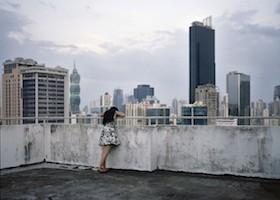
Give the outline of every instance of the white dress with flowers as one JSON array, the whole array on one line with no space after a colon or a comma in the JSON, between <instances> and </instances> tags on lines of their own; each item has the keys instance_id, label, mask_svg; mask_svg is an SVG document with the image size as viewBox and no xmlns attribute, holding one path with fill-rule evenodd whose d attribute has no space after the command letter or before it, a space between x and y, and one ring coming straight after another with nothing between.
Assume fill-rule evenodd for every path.
<instances>
[{"instance_id":1,"label":"white dress with flowers","mask_svg":"<svg viewBox=\"0 0 280 200\"><path fill-rule=\"evenodd\" d=\"M114 146L120 145L120 141L118 137L116 125L116 122L114 121L112 122L110 122L103 126L101 133L100 139L99 140L99 144L100 146L111 145L116 145Z\"/></svg>"}]
</instances>

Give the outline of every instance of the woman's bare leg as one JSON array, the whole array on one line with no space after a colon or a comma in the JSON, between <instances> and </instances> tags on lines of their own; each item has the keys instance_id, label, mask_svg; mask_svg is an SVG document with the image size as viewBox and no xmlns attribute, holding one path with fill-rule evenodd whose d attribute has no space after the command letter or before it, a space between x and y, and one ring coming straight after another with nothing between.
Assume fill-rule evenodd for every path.
<instances>
[{"instance_id":1,"label":"woman's bare leg","mask_svg":"<svg viewBox=\"0 0 280 200\"><path fill-rule=\"evenodd\" d=\"M105 146L102 146L101 153L100 163L99 168L100 169L104 168L104 153L105 151L104 150Z\"/></svg>"},{"instance_id":2,"label":"woman's bare leg","mask_svg":"<svg viewBox=\"0 0 280 200\"><path fill-rule=\"evenodd\" d=\"M101 157L100 164L100 168L101 170L106 169L106 161L111 149L111 145L107 145L102 147Z\"/></svg>"},{"instance_id":3,"label":"woman's bare leg","mask_svg":"<svg viewBox=\"0 0 280 200\"><path fill-rule=\"evenodd\" d=\"M104 160L104 168L106 168L106 161L112 147L113 146L109 145L105 147Z\"/></svg>"}]
</instances>

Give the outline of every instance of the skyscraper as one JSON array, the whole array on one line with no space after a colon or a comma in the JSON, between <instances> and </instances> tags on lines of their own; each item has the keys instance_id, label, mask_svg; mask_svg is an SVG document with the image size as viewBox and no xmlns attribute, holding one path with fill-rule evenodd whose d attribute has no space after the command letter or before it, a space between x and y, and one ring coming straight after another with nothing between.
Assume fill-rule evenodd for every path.
<instances>
[{"instance_id":1,"label":"skyscraper","mask_svg":"<svg viewBox=\"0 0 280 200\"><path fill-rule=\"evenodd\" d=\"M80 112L80 84L79 86L80 80L80 76L76 68L75 63L74 62L74 66L72 74L70 76L70 103L71 107L70 109L72 114L76 114Z\"/></svg>"},{"instance_id":2,"label":"skyscraper","mask_svg":"<svg viewBox=\"0 0 280 200\"><path fill-rule=\"evenodd\" d=\"M274 100L278 100L276 99L280 100L280 85L276 86L275 85L274 92Z\"/></svg>"},{"instance_id":3,"label":"skyscraper","mask_svg":"<svg viewBox=\"0 0 280 200\"><path fill-rule=\"evenodd\" d=\"M113 105L116 106L119 110L123 112L124 110L123 106L124 102L123 91L122 89L115 89L113 95Z\"/></svg>"},{"instance_id":4,"label":"skyscraper","mask_svg":"<svg viewBox=\"0 0 280 200\"><path fill-rule=\"evenodd\" d=\"M195 93L195 100L196 102L200 102L205 105L207 106L207 110L208 116L217 116L219 112L219 93L214 85L210 84L205 84L207 85L200 85L196 88ZM208 123L209 124L214 124L216 120L214 119L210 119Z\"/></svg>"},{"instance_id":5,"label":"skyscraper","mask_svg":"<svg viewBox=\"0 0 280 200\"><path fill-rule=\"evenodd\" d=\"M229 115L232 116L250 116L250 76L245 74L234 71L227 74L227 86L226 84L229 101ZM238 120L239 124L249 124L249 120Z\"/></svg>"},{"instance_id":6,"label":"skyscraper","mask_svg":"<svg viewBox=\"0 0 280 200\"><path fill-rule=\"evenodd\" d=\"M150 87L150 85L138 85L137 88L134 88L134 98L139 102L140 102L148 96L154 96L154 88Z\"/></svg>"},{"instance_id":7,"label":"skyscraper","mask_svg":"<svg viewBox=\"0 0 280 200\"><path fill-rule=\"evenodd\" d=\"M105 94L101 96L100 97L100 109L101 113L102 113L109 109L112 105L112 96L107 92L105 92Z\"/></svg>"},{"instance_id":8,"label":"skyscraper","mask_svg":"<svg viewBox=\"0 0 280 200\"><path fill-rule=\"evenodd\" d=\"M68 70L61 67L52 68L48 68L43 65L40 65L35 61L31 59L16 58L15 60L7 60L3 63L4 67L3 82L3 117L10 118L33 117L37 120L24 120L23 123L43 122L37 118L47 117L51 118L60 117L68 117L69 105L69 93ZM10 124L22 123L22 120L13 120L6 122ZM55 120L48 122L61 122L64 120Z\"/></svg>"},{"instance_id":9,"label":"skyscraper","mask_svg":"<svg viewBox=\"0 0 280 200\"><path fill-rule=\"evenodd\" d=\"M255 117L259 117L263 116L264 111L267 107L267 104L261 99L260 99L256 102L251 102L250 111L250 116ZM264 125L264 120L262 119L252 119L250 120L251 124L252 125ZM266 114L268 113L269 115L268 109Z\"/></svg>"},{"instance_id":10,"label":"skyscraper","mask_svg":"<svg viewBox=\"0 0 280 200\"><path fill-rule=\"evenodd\" d=\"M226 93L223 97L220 104L220 108L219 110L220 114L219 115L223 117L228 117L228 109L229 111L228 106L228 94Z\"/></svg>"},{"instance_id":11,"label":"skyscraper","mask_svg":"<svg viewBox=\"0 0 280 200\"><path fill-rule=\"evenodd\" d=\"M275 85L274 92L274 98L273 102L270 102L268 106L269 110L269 115L272 116L280 116L280 85L276 86ZM280 125L280 119L276 119L274 120L270 120L270 124L273 125Z\"/></svg>"},{"instance_id":12,"label":"skyscraper","mask_svg":"<svg viewBox=\"0 0 280 200\"><path fill-rule=\"evenodd\" d=\"M211 22L211 17L207 17L203 22L193 22L191 27L189 29L189 56L190 60L189 67L190 72L189 73L189 103L194 103L195 99L195 90L198 85L212 84L215 85L215 31L212 27Z\"/></svg>"},{"instance_id":13,"label":"skyscraper","mask_svg":"<svg viewBox=\"0 0 280 200\"><path fill-rule=\"evenodd\" d=\"M172 101L172 114L176 114L174 115L178 116L178 104L179 104L177 99L175 97Z\"/></svg>"},{"instance_id":14,"label":"skyscraper","mask_svg":"<svg viewBox=\"0 0 280 200\"><path fill-rule=\"evenodd\" d=\"M4 118L18 118L22 117L22 97L21 99L22 77L20 72L20 68L25 67L37 65L37 62L30 59L16 58L13 60L6 60L3 64L4 68L4 72L2 82L2 102L3 108L2 113ZM15 120L7 121L7 123L12 124L17 124L22 122L19 120L15 121Z\"/></svg>"},{"instance_id":15,"label":"skyscraper","mask_svg":"<svg viewBox=\"0 0 280 200\"><path fill-rule=\"evenodd\" d=\"M69 117L69 81L68 70L64 68L60 67L50 68L43 66L35 66L21 69L22 79L22 93L23 113L23 117L50 118L45 122L58 123L68 122L62 118ZM22 122L25 123L40 123L44 121L42 119L31 120L27 119Z\"/></svg>"},{"instance_id":16,"label":"skyscraper","mask_svg":"<svg viewBox=\"0 0 280 200\"><path fill-rule=\"evenodd\" d=\"M143 103L145 102L137 103L133 103L129 102L124 105L124 109L125 115L127 119L126 120L126 125L131 126L147 125L146 124L146 120L144 117L146 117L146 113L148 105L149 104ZM134 117L136 119L128 119L131 118ZM140 118L137 118L135 117L139 117ZM143 118L141 119L142 116Z\"/></svg>"},{"instance_id":17,"label":"skyscraper","mask_svg":"<svg viewBox=\"0 0 280 200\"><path fill-rule=\"evenodd\" d=\"M2 75L3 71L2 73L2 68L0 65L0 118L2 118Z\"/></svg>"},{"instance_id":18,"label":"skyscraper","mask_svg":"<svg viewBox=\"0 0 280 200\"><path fill-rule=\"evenodd\" d=\"M91 101L90 102L89 109L91 114L99 114L100 112L100 100L93 100Z\"/></svg>"}]
</instances>

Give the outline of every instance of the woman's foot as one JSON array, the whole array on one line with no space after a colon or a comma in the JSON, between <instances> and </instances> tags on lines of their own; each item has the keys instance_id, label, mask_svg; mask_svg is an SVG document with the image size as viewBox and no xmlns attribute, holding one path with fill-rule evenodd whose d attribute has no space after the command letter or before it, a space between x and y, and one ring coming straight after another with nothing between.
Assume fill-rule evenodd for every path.
<instances>
[{"instance_id":1,"label":"woman's foot","mask_svg":"<svg viewBox=\"0 0 280 200\"><path fill-rule=\"evenodd\" d=\"M105 173L109 171L109 168L100 168L99 167L98 172L103 173Z\"/></svg>"}]
</instances>

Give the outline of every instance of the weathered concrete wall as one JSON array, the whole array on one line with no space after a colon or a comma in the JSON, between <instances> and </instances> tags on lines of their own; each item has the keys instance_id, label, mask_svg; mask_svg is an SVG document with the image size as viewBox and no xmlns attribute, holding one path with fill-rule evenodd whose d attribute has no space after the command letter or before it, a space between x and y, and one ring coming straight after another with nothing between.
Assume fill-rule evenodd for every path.
<instances>
[{"instance_id":1,"label":"weathered concrete wall","mask_svg":"<svg viewBox=\"0 0 280 200\"><path fill-rule=\"evenodd\" d=\"M159 149L158 156L158 168L162 169L178 171L193 172L216 174L229 174L247 176L273 178L280 178L280 127L213 127L202 126L190 127L170 127L160 128L156 133L154 143L157 149Z\"/></svg>"},{"instance_id":2,"label":"weathered concrete wall","mask_svg":"<svg viewBox=\"0 0 280 200\"><path fill-rule=\"evenodd\" d=\"M0 146L1 154L0 165L0 169L22 165L27 164L31 164L41 162L45 159L44 150L44 128L39 125L13 125L11 126L0 126L0 142L1 148Z\"/></svg>"},{"instance_id":3,"label":"weathered concrete wall","mask_svg":"<svg viewBox=\"0 0 280 200\"><path fill-rule=\"evenodd\" d=\"M108 166L112 168L125 169L146 170L151 171L157 169L214 174L229 174L256 177L275 178L280 178L280 127L240 127L188 126L176 127L168 126L166 127L139 127L129 128L127 127L119 128L119 136L122 143L119 147L114 148L108 159ZM78 164L98 167L101 149L98 144L101 128L77 124L75 125L54 125L43 127L39 126L29 126L28 132L23 126L1 126L1 168L42 161L46 158L46 161L53 162L73 164ZM29 160L27 155L29 143L30 153Z\"/></svg>"},{"instance_id":4,"label":"weathered concrete wall","mask_svg":"<svg viewBox=\"0 0 280 200\"><path fill-rule=\"evenodd\" d=\"M230 174L248 176L274 178L280 178L280 127L230 127L198 126L190 127L186 126L178 127L170 127L159 127L123 128L119 129L119 134L122 144L113 150L108 159L108 166L114 168L125 169L148 170L163 169L167 170L216 174ZM48 161L75 164L82 164L98 167L100 156L100 148L97 143L102 129L76 125L68 125L51 128L51 155Z\"/></svg>"},{"instance_id":5,"label":"weathered concrete wall","mask_svg":"<svg viewBox=\"0 0 280 200\"><path fill-rule=\"evenodd\" d=\"M101 131L101 127L92 128L84 125L83 126L76 124L78 125L62 125L60 126L52 125L50 135L50 155L47 159L47 161L62 163L88 165L98 167L101 153L101 148L98 144ZM108 166L121 169L149 170L150 171L154 169L151 166L151 134L144 129L137 128L133 129L129 128L122 128L119 136L122 143L120 147L113 149L108 160Z\"/></svg>"}]
</instances>

